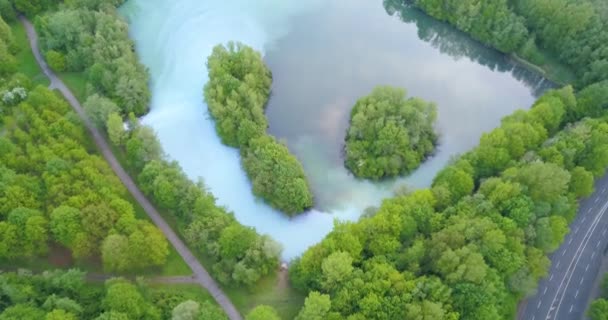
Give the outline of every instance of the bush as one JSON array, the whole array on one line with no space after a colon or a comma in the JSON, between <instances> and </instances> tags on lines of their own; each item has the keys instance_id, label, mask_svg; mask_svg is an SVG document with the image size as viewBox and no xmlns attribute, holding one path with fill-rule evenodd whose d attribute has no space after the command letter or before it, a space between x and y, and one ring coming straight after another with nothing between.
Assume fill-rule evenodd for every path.
<instances>
[{"instance_id":1,"label":"bush","mask_svg":"<svg viewBox=\"0 0 608 320\"><path fill-rule=\"evenodd\" d=\"M417 98L406 99L406 90L389 87L376 87L370 95L360 99L354 107L351 113L351 125L347 133L345 166L358 177L377 179L405 174L417 168L420 164L434 149L437 137L433 129L433 124L436 118L436 106Z\"/></svg>"},{"instance_id":2,"label":"bush","mask_svg":"<svg viewBox=\"0 0 608 320\"><path fill-rule=\"evenodd\" d=\"M49 50L46 54L46 59L50 68L55 71L58 72L62 72L66 71L66 61L65 56L61 53L53 50Z\"/></svg>"}]
</instances>

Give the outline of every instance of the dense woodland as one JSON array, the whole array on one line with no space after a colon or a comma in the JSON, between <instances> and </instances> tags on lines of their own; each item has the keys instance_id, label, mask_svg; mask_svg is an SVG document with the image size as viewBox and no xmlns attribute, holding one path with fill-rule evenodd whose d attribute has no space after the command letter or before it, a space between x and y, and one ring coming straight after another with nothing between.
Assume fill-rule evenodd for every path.
<instances>
[{"instance_id":1,"label":"dense woodland","mask_svg":"<svg viewBox=\"0 0 608 320\"><path fill-rule=\"evenodd\" d=\"M72 60L72 55L84 63L73 71L84 70L88 77L88 96L83 106L95 124L106 131L111 142L123 156L126 165L134 175L143 192L176 223L177 230L190 246L203 258L215 277L223 284L248 286L277 269L281 250L280 246L267 236L259 235L254 229L240 225L231 212L215 203L215 199L206 189L203 182L194 183L185 174L177 163L167 160L152 128L140 124L136 116L146 112L149 94L147 87L148 73L137 61L132 42L128 37L126 23L114 10L123 1L83 0L67 1L56 10L39 16L36 24L46 49L56 51L65 56L66 62ZM133 99L116 94L122 90L113 91L99 83L118 86L122 79L138 89L128 90ZM119 248L122 244L118 238L113 237L113 245ZM85 49L81 48L83 43L91 44ZM46 61L51 62L47 50ZM91 32L82 33L83 28ZM116 258L116 264L123 260Z\"/></svg>"},{"instance_id":2,"label":"dense woodland","mask_svg":"<svg viewBox=\"0 0 608 320\"><path fill-rule=\"evenodd\" d=\"M86 72L88 82L86 91L90 94L97 93L108 98L118 106L121 114L125 116L132 112L137 116L141 116L147 113L150 94L148 90L148 74L145 68L139 62L133 48L133 43L128 34L128 25L117 13L114 6L124 2L113 0L71 0L62 5L59 10L49 12L39 16L35 20L36 28L40 37L40 45L50 67L57 72Z\"/></svg>"},{"instance_id":3,"label":"dense woodland","mask_svg":"<svg viewBox=\"0 0 608 320\"><path fill-rule=\"evenodd\" d=\"M1 102L0 171L0 258L5 260L30 259L48 254L50 244L56 244L69 248L74 259L86 259L101 256L105 268L109 271L140 270L147 267L164 265L168 254L168 244L161 232L149 222L135 218L134 207L126 199L126 190L102 158L95 154L84 128L78 121L67 104L54 93L42 87L33 88L28 78L19 74L8 75L8 70L15 71L14 66L4 70L0 83ZM0 27L3 37L0 47L10 46L11 31L0 18Z\"/></svg>"},{"instance_id":4,"label":"dense woodland","mask_svg":"<svg viewBox=\"0 0 608 320\"><path fill-rule=\"evenodd\" d=\"M608 12L605 1L597 0L492 0L488 1L468 0L402 0L411 3L433 17L447 22L485 44L507 53L516 53L538 65L543 65L546 59L544 51L557 58L560 62L569 66L576 73L577 79L575 85L582 87L608 78Z\"/></svg>"},{"instance_id":5,"label":"dense woodland","mask_svg":"<svg viewBox=\"0 0 608 320\"><path fill-rule=\"evenodd\" d=\"M204 96L211 115L215 121L216 130L223 143L241 150L242 165L252 183L254 194L260 197L273 207L289 215L295 215L311 207L313 203L313 196L302 166L294 155L290 153L288 148L266 133L268 125L264 112L270 93L272 78L271 72L263 61L260 53L243 44L230 42L227 46L217 45L208 59L209 79L204 89Z\"/></svg>"},{"instance_id":6,"label":"dense woodland","mask_svg":"<svg viewBox=\"0 0 608 320\"><path fill-rule=\"evenodd\" d=\"M593 178L603 174L608 163L608 124L604 118L581 118L587 109L602 114L602 109L592 106L606 106L608 102L608 83L601 83L588 88L575 95L571 87L550 91L540 98L529 111L520 110L502 120L501 126L483 136L478 147L455 160L438 174L431 189L425 189L386 200L374 215L354 223L340 222L324 240L310 249L291 266L290 273L293 284L315 296L324 296L329 306L323 316L330 319L499 319L513 318L518 300L534 290L539 279L546 274L550 263L546 255L558 247L568 230L568 224L576 213L578 199L593 192Z\"/></svg>"},{"instance_id":7,"label":"dense woodland","mask_svg":"<svg viewBox=\"0 0 608 320\"><path fill-rule=\"evenodd\" d=\"M134 283L118 278L109 280L103 285L87 283L85 273L77 270L61 271L57 270L36 274L25 272L0 274L0 320L72 320L83 319L106 320L158 320L162 319L185 320L223 320L227 318L218 307L189 292L152 288L140 281Z\"/></svg>"},{"instance_id":8,"label":"dense woodland","mask_svg":"<svg viewBox=\"0 0 608 320\"><path fill-rule=\"evenodd\" d=\"M500 127L482 136L479 146L458 158L438 174L431 188L387 199L375 213L356 222L339 222L324 240L307 251L289 268L293 286L310 293L296 319L512 319L519 299L531 292L549 267L547 255L559 246L578 207L577 200L593 192L593 179L603 174L608 163L608 120L604 117L608 102L608 81L607 62L606 8L601 1L583 0L477 1L417 0L416 5L434 16L451 23L481 41L505 52L548 50L577 71L577 93L570 87L549 91L528 111L519 111L505 118ZM16 75L15 45L9 28L0 19L0 113L0 259L25 259L46 254L51 244L65 246L76 258L101 257L107 270L131 270L162 264L167 254L167 242L152 224L136 218L122 186L93 148L76 116L56 94L41 87L33 88L26 76ZM167 160L153 131L139 123L136 116L146 112L149 97L146 71L137 61L124 21L114 11L120 0L72 0L60 5L50 0L0 0L0 16L14 20L13 6L32 17L38 15L37 24L48 63L56 70L85 71L89 84L85 107L99 127L103 127L146 193L176 224L179 232L209 265L214 276L223 284L248 286L277 269L280 247L268 237L238 223L230 212L217 204L202 182L192 183L177 164ZM38 276L7 273L0 275L0 319L224 319L215 306L192 298L148 291L145 286L112 279L103 287L85 285L80 271L49 272ZM239 97L226 107L240 108L239 100L261 117L267 97L241 89L269 94L267 82L245 76L221 78ZM260 159L281 150L263 143L253 156L247 148L266 131L257 118L250 118L250 125L232 129L235 146L243 147L243 157ZM260 306L246 316L250 320L279 318L270 307ZM266 171L274 164L262 161L250 167ZM603 315L604 301L593 305ZM262 176L260 187L269 188Z\"/></svg>"},{"instance_id":9,"label":"dense woodland","mask_svg":"<svg viewBox=\"0 0 608 320\"><path fill-rule=\"evenodd\" d=\"M406 174L416 169L424 159L433 152L437 138L433 126L436 119L436 106L418 98L412 98L406 99L406 90L390 87L376 87L371 94L358 100L351 112L350 126L347 132L345 151L345 165L355 176L365 178L378 179Z\"/></svg>"}]
</instances>

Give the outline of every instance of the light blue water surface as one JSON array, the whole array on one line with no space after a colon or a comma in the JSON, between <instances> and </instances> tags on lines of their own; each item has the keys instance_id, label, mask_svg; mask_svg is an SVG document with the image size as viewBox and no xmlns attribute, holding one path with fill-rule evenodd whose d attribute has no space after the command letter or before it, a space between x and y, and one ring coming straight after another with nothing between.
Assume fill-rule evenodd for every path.
<instances>
[{"instance_id":1,"label":"light blue water surface","mask_svg":"<svg viewBox=\"0 0 608 320\"><path fill-rule=\"evenodd\" d=\"M424 187L430 185L435 174L454 156L475 146L481 134L497 126L501 118L519 108L529 108L536 96L551 85L539 77L513 65L503 55L475 43L459 32L393 0L255 0L129 0L121 10L129 21L131 33L142 61L151 71L152 110L143 121L155 129L168 156L178 161L192 179L202 178L221 204L233 211L240 222L270 235L284 246L283 259L290 260L321 239L332 229L334 220L356 220L367 207L378 206L383 198L390 197L397 186ZM214 45L232 40L241 41L263 52L274 77L273 93L267 109L271 133L284 141L303 163L316 197L316 209L291 219L269 207L252 195L249 182L240 166L238 150L221 145L203 100L202 89L208 78L205 63ZM350 111L354 102L380 83L405 87L411 95L436 102L438 106L437 130L442 134L437 153L409 177L378 183L356 180L343 168L342 149Z\"/></svg>"}]
</instances>

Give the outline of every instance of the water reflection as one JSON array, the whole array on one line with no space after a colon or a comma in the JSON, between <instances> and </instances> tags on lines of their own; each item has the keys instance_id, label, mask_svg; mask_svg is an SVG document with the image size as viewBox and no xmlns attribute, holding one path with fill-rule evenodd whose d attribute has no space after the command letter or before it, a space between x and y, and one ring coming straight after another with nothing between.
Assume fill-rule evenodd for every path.
<instances>
[{"instance_id":1,"label":"water reflection","mask_svg":"<svg viewBox=\"0 0 608 320\"><path fill-rule=\"evenodd\" d=\"M503 72L509 72L518 80L524 83L528 86L535 96L538 96L548 89L555 87L555 84L545 78L540 74L512 61L508 56L493 49L482 46L477 42L464 33L457 30L447 23L438 22L421 11L413 7L404 0L383 0L384 7L388 15L399 17L402 22L409 23L414 23L418 30L417 34L420 39L431 44L436 49L457 59L463 58L467 58L494 71Z\"/></svg>"}]
</instances>

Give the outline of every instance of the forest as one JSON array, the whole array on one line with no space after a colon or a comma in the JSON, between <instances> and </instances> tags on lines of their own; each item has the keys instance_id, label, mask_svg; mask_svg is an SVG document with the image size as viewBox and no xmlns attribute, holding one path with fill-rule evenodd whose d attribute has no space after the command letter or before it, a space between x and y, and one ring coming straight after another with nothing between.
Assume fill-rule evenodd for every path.
<instances>
[{"instance_id":1,"label":"forest","mask_svg":"<svg viewBox=\"0 0 608 320\"><path fill-rule=\"evenodd\" d=\"M479 146L455 160L437 175L431 189L424 189L385 200L374 215L355 222L339 222L326 238L303 254L290 268L290 276L295 286L316 296L320 295L329 301L324 317L331 319L499 319L512 318L519 300L535 288L539 279L547 273L550 262L546 256L560 245L576 212L579 198L589 195L593 190L594 177L602 176L608 163L608 124L604 118L583 118L586 110L603 113L597 106L606 106L608 102L608 83L599 83L577 93L570 87L549 91L539 99L529 111L520 110L503 119L501 126L482 136Z\"/></svg>"},{"instance_id":2,"label":"forest","mask_svg":"<svg viewBox=\"0 0 608 320\"><path fill-rule=\"evenodd\" d=\"M606 10L599 1L489 1L477 6L477 1L416 1L416 6L504 52L521 54L527 59L545 49L578 72L575 84L545 93L529 111L518 111L504 119L498 128L482 136L478 147L460 156L438 174L430 188L387 199L375 213L356 222L336 222L333 232L291 264L290 273L292 284L309 295L296 319L512 319L518 300L533 290L550 265L547 256L560 245L576 212L579 199L592 193L594 179L604 174L608 161L608 124L604 113L608 105ZM158 229L145 220L137 218L123 186L94 149L83 128L65 102L46 88L34 86L26 76L16 74L16 47L9 27L0 19L0 133L0 259L11 261L46 255L55 244L67 248L76 259L99 258L106 270L118 272L162 265L168 256L168 244ZM85 108L97 125L103 128L142 189L177 226L177 231L207 264L214 277L224 285L247 288L278 269L281 247L272 239L238 223L231 212L217 203L202 181L192 182L177 163L167 160L153 130L140 123L137 116L147 113L149 99L147 70L138 62L124 21L114 11L120 0L14 1L0 0L0 15L9 21L15 18L12 6L36 20L46 61L58 72L83 72L87 80ZM85 283L82 271L48 271L41 275L6 273L0 274L0 319L46 319L224 319L217 307L188 295L162 293L122 279L109 280L103 287ZM313 203L301 166L286 147L265 133L267 125L263 112L272 79L256 54L244 60L263 76L219 76L216 89L219 93L217 123L223 123L217 132L226 144L241 148L243 165L261 176L249 176L260 193L295 196L297 210ZM250 320L280 318L270 307L258 306L245 317ZM222 114L221 107L233 108L231 113L247 119L247 126L234 126L235 121ZM220 95L225 84L237 95L230 104ZM602 314L606 304L600 299L589 312ZM286 180L268 178L279 165ZM299 178L304 179L290 187L283 184ZM573 10L574 18L562 13Z\"/></svg>"},{"instance_id":3,"label":"forest","mask_svg":"<svg viewBox=\"0 0 608 320\"><path fill-rule=\"evenodd\" d=\"M133 282L120 278L111 279L102 284L87 282L85 272L73 269L64 271L60 270L48 271L38 274L25 271L4 273L0 274L1 289L0 320L23 320L27 319L60 320L92 319L99 320L134 320L141 319L152 320L156 319L193 320L222 320L227 319L220 308L188 290L170 290L153 287L140 280Z\"/></svg>"},{"instance_id":4,"label":"forest","mask_svg":"<svg viewBox=\"0 0 608 320\"><path fill-rule=\"evenodd\" d=\"M573 70L576 76L574 83L578 88L608 79L608 11L603 1L591 0L494 0L488 1L466 0L403 0L422 10L434 18L447 22L480 42L506 53L515 53L535 64L541 66L547 62L547 54Z\"/></svg>"},{"instance_id":5,"label":"forest","mask_svg":"<svg viewBox=\"0 0 608 320\"><path fill-rule=\"evenodd\" d=\"M346 138L345 155L345 165L356 177L378 179L406 174L416 169L426 157L433 152L437 139L433 126L436 119L436 106L418 98L412 98L406 99L406 90L390 87L375 87L371 94L358 100L351 112L350 123Z\"/></svg>"},{"instance_id":6,"label":"forest","mask_svg":"<svg viewBox=\"0 0 608 320\"><path fill-rule=\"evenodd\" d=\"M16 266L55 254L57 246L69 250L71 258L77 261L101 261L104 271L115 274L136 273L165 265L169 252L168 244L163 234L147 220L139 218L126 190L97 151L80 121L58 94L35 84L26 76L15 72L20 62L12 55L18 49L7 24L0 18L0 55L4 54L0 74L0 164L0 239L0 260ZM153 130L140 124L137 115L145 112L149 95L147 87L147 72L140 64L125 67L124 81L135 86L142 84L145 90L137 91L126 90L138 97L120 96L119 92L96 86L95 69L113 77L117 75L112 69L116 53L130 63L137 61L125 22L115 12L116 1L76 1L52 3L28 14L34 17L43 41L59 55L46 53L45 57L51 66L54 58L65 59L67 69L72 55L80 56L85 63L76 70L81 70L87 84L87 97L83 104L92 121L106 132L121 160L142 186L143 190L174 223L178 232L205 263L216 279L224 285L243 288L254 285L263 276L274 273L278 268L281 247L270 238L238 223L231 212L217 204L202 182L193 183L176 163L167 160ZM94 319L167 319L180 301L163 310L143 310L148 303L138 297L130 308L138 308L137 314L124 316L99 303L103 300L103 292L98 294L96 313L85 315L70 309L54 311L52 306L43 306L50 291L35 299L39 304L24 305L24 298L5 299L3 319L22 319L19 312L30 312L43 318L51 311L50 319ZM179 319L214 319L225 319L224 314L215 307L210 309L206 300L187 303L176 311L190 314ZM12 3L7 7L0 3L1 14L16 24ZM63 34L67 30L78 30L80 22L89 25L91 33ZM122 81L117 78L106 78L107 84L117 84ZM91 51L81 52L83 43L89 43ZM118 291L130 291L125 286L118 286ZM108 46L107 41L112 41L117 46Z\"/></svg>"},{"instance_id":7,"label":"forest","mask_svg":"<svg viewBox=\"0 0 608 320\"><path fill-rule=\"evenodd\" d=\"M216 131L224 144L240 149L242 165L252 183L254 194L260 197L273 207L291 216L298 214L313 206L313 196L303 168L296 157L290 153L288 148L266 133L268 125L264 110L269 99L272 80L271 72L265 64L260 53L243 44L231 42L225 46L217 45L208 59L209 79L204 89L204 96L211 115L215 122Z\"/></svg>"}]
</instances>

